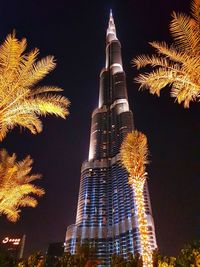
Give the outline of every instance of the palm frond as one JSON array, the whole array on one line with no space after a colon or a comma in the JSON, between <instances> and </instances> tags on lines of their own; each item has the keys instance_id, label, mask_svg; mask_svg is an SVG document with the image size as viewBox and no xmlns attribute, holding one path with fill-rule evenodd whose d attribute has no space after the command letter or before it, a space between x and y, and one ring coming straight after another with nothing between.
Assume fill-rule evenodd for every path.
<instances>
[{"instance_id":1,"label":"palm frond","mask_svg":"<svg viewBox=\"0 0 200 267\"><path fill-rule=\"evenodd\" d=\"M10 157L6 149L2 149L0 153L0 158L1 164L7 163L8 162Z\"/></svg>"},{"instance_id":2,"label":"palm frond","mask_svg":"<svg viewBox=\"0 0 200 267\"><path fill-rule=\"evenodd\" d=\"M33 174L35 175L31 175L27 177L26 177L25 181L27 182L31 182L35 180L40 179L42 178L41 174Z\"/></svg>"},{"instance_id":3,"label":"palm frond","mask_svg":"<svg viewBox=\"0 0 200 267\"><path fill-rule=\"evenodd\" d=\"M63 96L55 95L48 94L48 95L41 96L37 96L31 99L30 100L28 103L30 107L30 109L33 109L35 113L39 115L43 115L52 114L64 118L68 115L68 111L67 108L69 105L69 100Z\"/></svg>"},{"instance_id":4,"label":"palm frond","mask_svg":"<svg viewBox=\"0 0 200 267\"><path fill-rule=\"evenodd\" d=\"M59 92L63 91L63 89L55 86L43 86L41 87L35 88L35 89L30 91L30 96L32 96L32 97L40 94L52 92Z\"/></svg>"},{"instance_id":5,"label":"palm frond","mask_svg":"<svg viewBox=\"0 0 200 267\"><path fill-rule=\"evenodd\" d=\"M153 55L151 56L146 55L142 55L138 56L132 60L133 64L133 66L137 67L137 69L143 68L149 65L154 68L163 67L163 69L174 71L178 74L180 75L180 74L184 75L186 73L191 73L194 75L195 72L197 76L200 72L200 61L198 57L191 57L187 54L186 53L182 53L181 55L182 59L182 67L177 63L172 61L165 57Z\"/></svg>"},{"instance_id":6,"label":"palm frond","mask_svg":"<svg viewBox=\"0 0 200 267\"><path fill-rule=\"evenodd\" d=\"M191 9L191 13L192 15L199 25L200 25L200 0L192 0Z\"/></svg>"},{"instance_id":7,"label":"palm frond","mask_svg":"<svg viewBox=\"0 0 200 267\"><path fill-rule=\"evenodd\" d=\"M174 45L168 46L165 42L161 42L153 41L154 42L149 42L150 45L154 48L155 48L159 55L160 54L161 54L165 56L171 60L176 62L180 62L179 63L183 61L183 56L179 51L178 53Z\"/></svg>"},{"instance_id":8,"label":"palm frond","mask_svg":"<svg viewBox=\"0 0 200 267\"><path fill-rule=\"evenodd\" d=\"M33 163L33 159L29 156L31 155L27 155L23 160L19 161L16 163L17 167L21 169L21 170L29 168L27 169L29 169Z\"/></svg>"},{"instance_id":9,"label":"palm frond","mask_svg":"<svg viewBox=\"0 0 200 267\"><path fill-rule=\"evenodd\" d=\"M16 88L21 87L23 88L28 76L30 71L31 71L32 67L36 60L39 53L39 50L36 48L27 54L24 54L23 58L21 60L21 64L19 66L18 72L16 77L15 82L12 87L11 89L14 90Z\"/></svg>"},{"instance_id":10,"label":"palm frond","mask_svg":"<svg viewBox=\"0 0 200 267\"><path fill-rule=\"evenodd\" d=\"M28 155L24 160L20 161L16 161L16 155L14 154L10 157L6 150L1 150L0 153L0 215L4 214L9 220L14 222L19 219L20 207L30 206L31 207L35 207L37 204L37 200L32 196L35 195L41 197L45 193L43 189L30 183L41 176L39 174L31 175L30 174L32 167L33 160Z\"/></svg>"},{"instance_id":11,"label":"palm frond","mask_svg":"<svg viewBox=\"0 0 200 267\"><path fill-rule=\"evenodd\" d=\"M186 75L191 78L192 81L193 79L195 83L195 80L197 84L199 83L200 85L200 60L199 58L195 56L196 57L191 57L187 55L186 54L183 58L184 60L182 64L182 72Z\"/></svg>"},{"instance_id":12,"label":"palm frond","mask_svg":"<svg viewBox=\"0 0 200 267\"><path fill-rule=\"evenodd\" d=\"M194 82L192 82L191 78L183 73L182 73L177 70L177 72L170 70L160 68L156 70L151 72L152 73L140 74L135 80L136 82L140 84L140 88L143 89L149 89L150 93L152 94L156 94L160 97L160 92L164 87L168 85L172 85L172 89L171 96L176 98L178 101L178 103L184 102L184 107L189 107L189 102L191 101L195 101L200 95L200 86L199 86Z\"/></svg>"},{"instance_id":13,"label":"palm frond","mask_svg":"<svg viewBox=\"0 0 200 267\"><path fill-rule=\"evenodd\" d=\"M135 82L140 84L140 89L149 89L150 93L153 94L160 96L160 91L166 86L174 81L174 76L177 75L173 72L175 71L168 70L161 68L158 69L149 73L142 74L138 75L139 76L135 78Z\"/></svg>"},{"instance_id":14,"label":"palm frond","mask_svg":"<svg viewBox=\"0 0 200 267\"><path fill-rule=\"evenodd\" d=\"M193 20L188 16L184 14L176 14L174 11L172 15L173 18L170 24L170 31L175 41L175 43L181 52L182 51L187 52L194 55L198 52L199 45L200 43L199 28L198 24L197 26L194 20Z\"/></svg>"},{"instance_id":15,"label":"palm frond","mask_svg":"<svg viewBox=\"0 0 200 267\"><path fill-rule=\"evenodd\" d=\"M42 123L41 121L34 113L32 114L28 112L28 108L22 111L24 112L21 114L16 113L12 113L12 114L9 112L5 114L6 116L2 118L0 117L1 122L7 126L8 127L1 128L1 124L0 127L0 132L2 135L2 139L0 134L0 142L5 137L6 133L4 133L5 129L7 132L12 129L16 126L18 125L21 127L29 129L32 134L36 134L41 132L42 130ZM24 107L22 106L20 109L21 109Z\"/></svg>"},{"instance_id":16,"label":"palm frond","mask_svg":"<svg viewBox=\"0 0 200 267\"><path fill-rule=\"evenodd\" d=\"M44 58L35 63L32 67L28 73L28 75L26 81L24 82L24 86L32 86L39 82L41 80L51 71L56 67L56 64L53 56L48 56Z\"/></svg>"},{"instance_id":17,"label":"palm frond","mask_svg":"<svg viewBox=\"0 0 200 267\"><path fill-rule=\"evenodd\" d=\"M0 215L2 214L6 215L7 219L12 222L16 222L19 218L19 216L20 210L15 208L8 208L0 207Z\"/></svg>"},{"instance_id":18,"label":"palm frond","mask_svg":"<svg viewBox=\"0 0 200 267\"><path fill-rule=\"evenodd\" d=\"M8 126L2 125L0 122L0 141L2 141L6 136L9 131L10 130Z\"/></svg>"},{"instance_id":19,"label":"palm frond","mask_svg":"<svg viewBox=\"0 0 200 267\"><path fill-rule=\"evenodd\" d=\"M19 205L22 207L28 207L26 206L30 207L34 207L33 208L37 206L38 202L35 198L29 196L25 196L27 197L23 197L19 202Z\"/></svg>"},{"instance_id":20,"label":"palm frond","mask_svg":"<svg viewBox=\"0 0 200 267\"><path fill-rule=\"evenodd\" d=\"M20 189L18 192L18 188L15 188L14 190L17 195L19 192L20 196L21 194L25 195L34 194L38 196L40 196L44 195L44 190L38 187L28 183L27 183L20 185Z\"/></svg>"},{"instance_id":21,"label":"palm frond","mask_svg":"<svg viewBox=\"0 0 200 267\"><path fill-rule=\"evenodd\" d=\"M191 101L197 101L200 97L200 87L199 89L195 88L193 84L189 83L191 82L186 80L183 82L174 82L171 91L171 96L176 98L179 104L183 102L185 108L189 108L189 105Z\"/></svg>"},{"instance_id":22,"label":"palm frond","mask_svg":"<svg viewBox=\"0 0 200 267\"><path fill-rule=\"evenodd\" d=\"M159 57L156 55L149 56L147 55L141 55L139 56L138 56L132 60L133 66L134 66L138 69L145 67L148 65L152 66L153 67L161 66L163 67L167 67L171 64L170 63L168 59L163 57Z\"/></svg>"},{"instance_id":23,"label":"palm frond","mask_svg":"<svg viewBox=\"0 0 200 267\"><path fill-rule=\"evenodd\" d=\"M24 168L20 169L20 173L18 172L17 171L19 168L20 167L16 165L17 169L15 175L17 176L15 177L19 180L19 184L24 184L22 183L29 182L27 180L29 176L29 174L32 170L32 167L28 167L23 169Z\"/></svg>"},{"instance_id":24,"label":"palm frond","mask_svg":"<svg viewBox=\"0 0 200 267\"><path fill-rule=\"evenodd\" d=\"M0 67L1 65L0 72L2 74L7 72L10 70L11 70L19 64L20 57L21 55L21 51L22 49L20 44L18 40L16 39L15 34L14 32L13 34L9 34L4 42L0 47Z\"/></svg>"}]
</instances>

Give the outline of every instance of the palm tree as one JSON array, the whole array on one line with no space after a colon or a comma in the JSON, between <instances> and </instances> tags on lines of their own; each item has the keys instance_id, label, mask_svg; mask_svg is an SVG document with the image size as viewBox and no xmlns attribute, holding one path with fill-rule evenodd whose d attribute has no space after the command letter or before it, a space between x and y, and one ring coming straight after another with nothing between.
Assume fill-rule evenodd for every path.
<instances>
[{"instance_id":1,"label":"palm tree","mask_svg":"<svg viewBox=\"0 0 200 267\"><path fill-rule=\"evenodd\" d=\"M196 240L198 241L194 241L188 244L182 249L181 249L180 253L177 258L175 267L180 267L191 266L200 267L200 240Z\"/></svg>"},{"instance_id":2,"label":"palm tree","mask_svg":"<svg viewBox=\"0 0 200 267\"><path fill-rule=\"evenodd\" d=\"M173 38L174 42L170 47L164 42L152 42L148 43L156 50L157 54L151 56L147 55L141 55L133 59L133 64L139 69L149 65L155 69L144 74L141 74L134 80L140 84L140 88L149 89L150 93L160 95L160 90L168 85L171 86L171 96L177 100L179 104L183 102L185 108L189 108L190 101L197 101L200 96L200 0L192 0L191 9L191 16L180 13L172 12L172 20L170 24L170 31Z\"/></svg>"},{"instance_id":3,"label":"palm tree","mask_svg":"<svg viewBox=\"0 0 200 267\"><path fill-rule=\"evenodd\" d=\"M16 153L10 156L6 150L1 150L0 153L0 215L5 214L8 220L14 222L19 219L20 207L27 207L25 206L35 207L37 204L37 200L32 195L42 196L44 194L44 190L30 183L31 182L42 177L38 174L30 175L32 167L33 160L28 155L24 160L20 161L16 161Z\"/></svg>"},{"instance_id":4,"label":"palm tree","mask_svg":"<svg viewBox=\"0 0 200 267\"><path fill-rule=\"evenodd\" d=\"M94 267L101 263L101 262L96 256L96 248L92 245L88 243L82 244L78 240L77 247L77 255L75 255L78 259L80 267Z\"/></svg>"},{"instance_id":5,"label":"palm tree","mask_svg":"<svg viewBox=\"0 0 200 267\"><path fill-rule=\"evenodd\" d=\"M121 159L122 163L128 172L129 174L129 183L132 187L134 191L135 199L137 210L138 226L140 235L141 253L143 264L144 267L152 267L153 265L152 257L152 253L148 237L148 231L147 227L148 225L145 210L143 191L147 175L146 168L145 164L148 164L148 153L147 140L146 136L142 133L137 131L132 132L127 134L121 146Z\"/></svg>"},{"instance_id":6,"label":"palm tree","mask_svg":"<svg viewBox=\"0 0 200 267\"><path fill-rule=\"evenodd\" d=\"M36 252L32 254L28 257L28 267L44 267L45 265L45 259L43 255L42 256L41 252Z\"/></svg>"},{"instance_id":7,"label":"palm tree","mask_svg":"<svg viewBox=\"0 0 200 267\"><path fill-rule=\"evenodd\" d=\"M0 142L5 137L8 131L18 125L29 129L33 135L42 131L42 123L38 116L52 114L65 118L68 114L69 100L63 96L52 94L52 92L59 92L63 90L55 86L37 86L37 83L41 81L47 74L55 68L56 64L53 56L48 56L36 62L39 51L37 48L28 53L25 52L27 44L26 39L18 40L15 36L15 32L7 36L5 41L0 46Z\"/></svg>"}]
</instances>

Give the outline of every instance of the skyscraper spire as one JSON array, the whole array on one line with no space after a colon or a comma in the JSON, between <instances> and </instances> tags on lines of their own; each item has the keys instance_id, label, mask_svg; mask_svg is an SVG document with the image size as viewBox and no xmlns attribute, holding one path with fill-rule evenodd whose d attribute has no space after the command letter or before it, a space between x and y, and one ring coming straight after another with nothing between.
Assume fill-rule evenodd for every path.
<instances>
[{"instance_id":1,"label":"skyscraper spire","mask_svg":"<svg viewBox=\"0 0 200 267\"><path fill-rule=\"evenodd\" d=\"M110 9L110 13L108 26L107 31L107 41L108 43L112 41L113 40L117 40L116 31L114 20L113 16L112 9Z\"/></svg>"}]
</instances>

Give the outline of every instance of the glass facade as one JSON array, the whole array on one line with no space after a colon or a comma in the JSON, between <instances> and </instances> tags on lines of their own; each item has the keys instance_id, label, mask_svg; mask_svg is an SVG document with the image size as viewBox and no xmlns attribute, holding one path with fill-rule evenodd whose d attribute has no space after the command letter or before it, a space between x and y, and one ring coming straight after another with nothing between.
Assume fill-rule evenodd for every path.
<instances>
[{"instance_id":1,"label":"glass facade","mask_svg":"<svg viewBox=\"0 0 200 267\"><path fill-rule=\"evenodd\" d=\"M126 85L126 78L122 67L121 50L121 45L117 37L113 18L111 13L106 38L106 63L100 74L99 107L95 109L92 115L89 155L88 160L83 163L81 171L81 177L76 220L75 224L68 227L66 235L66 250L75 253L77 242L86 243L90 243L96 247L97 257L101 259L101 266L109 266L110 262L110 256L115 253L123 255L126 259L129 253L133 253L140 252L140 237L137 222L137 212L134 200L134 189L128 183L128 175L121 164L119 151L122 141L126 134L134 129L133 122L133 115L129 108ZM144 195L149 234L149 241L153 250L157 247L153 220L148 189L147 183L145 184Z\"/></svg>"}]
</instances>

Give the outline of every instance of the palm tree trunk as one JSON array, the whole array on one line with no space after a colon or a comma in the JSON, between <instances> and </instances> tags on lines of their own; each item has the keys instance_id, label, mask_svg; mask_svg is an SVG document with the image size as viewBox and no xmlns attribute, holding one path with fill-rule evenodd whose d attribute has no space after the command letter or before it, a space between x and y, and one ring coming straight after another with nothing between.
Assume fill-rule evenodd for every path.
<instances>
[{"instance_id":1,"label":"palm tree trunk","mask_svg":"<svg viewBox=\"0 0 200 267\"><path fill-rule=\"evenodd\" d=\"M153 267L152 256L151 248L149 243L148 236L148 228L147 217L145 213L145 209L143 191L144 189L145 179L141 179L143 180L134 180L133 184L132 184L135 196L135 202L137 210L137 219L139 232L140 236L140 240L141 252L143 263L143 267Z\"/></svg>"}]
</instances>

